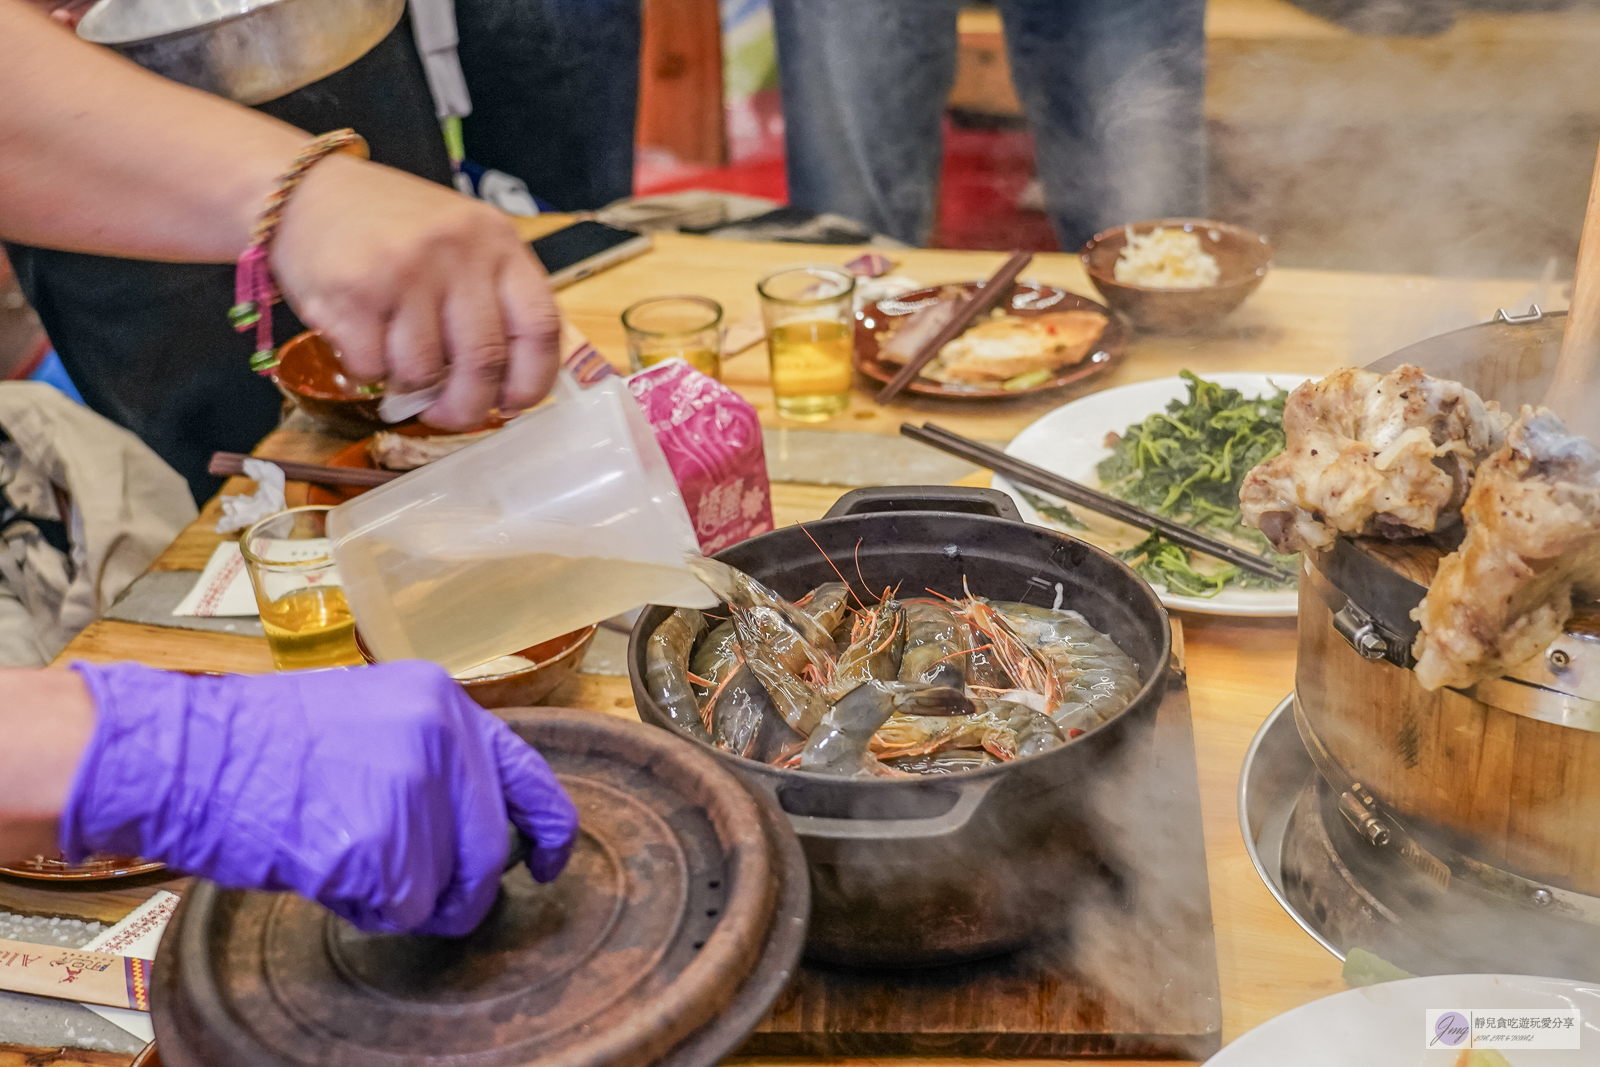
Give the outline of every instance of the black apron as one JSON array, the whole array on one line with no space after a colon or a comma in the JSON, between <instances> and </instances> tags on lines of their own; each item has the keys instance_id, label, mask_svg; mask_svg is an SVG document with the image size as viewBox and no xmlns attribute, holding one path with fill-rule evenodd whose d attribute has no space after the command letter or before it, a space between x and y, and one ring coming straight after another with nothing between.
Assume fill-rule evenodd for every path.
<instances>
[{"instance_id":1,"label":"black apron","mask_svg":"<svg viewBox=\"0 0 1600 1067\"><path fill-rule=\"evenodd\" d=\"M65 367L91 408L135 433L186 479L198 504L203 504L223 483L206 471L213 451L248 452L278 424L282 399L271 381L249 370L255 330L238 334L227 323L227 311L234 301L234 267L230 264L170 264L89 255L12 244L6 246L24 294L36 310ZM373 160L449 185L453 174L414 40L409 17L403 16L394 30L363 57L339 72L256 108L313 134L349 126L367 138ZM279 344L305 329L286 305L275 308L275 335Z\"/></svg>"}]
</instances>

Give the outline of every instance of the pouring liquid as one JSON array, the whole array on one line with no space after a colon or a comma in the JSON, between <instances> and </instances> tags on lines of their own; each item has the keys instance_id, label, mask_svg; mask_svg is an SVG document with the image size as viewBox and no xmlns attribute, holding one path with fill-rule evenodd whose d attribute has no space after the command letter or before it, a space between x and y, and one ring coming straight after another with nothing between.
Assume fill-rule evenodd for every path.
<instances>
[{"instance_id":1,"label":"pouring liquid","mask_svg":"<svg viewBox=\"0 0 1600 1067\"><path fill-rule=\"evenodd\" d=\"M717 600L679 567L612 559L538 554L441 559L437 554L418 559L391 542L375 539L371 553L353 568L358 582L363 571L402 573L414 570L440 572L438 577L421 577L394 590L383 618L373 611L361 619L362 632L378 659L421 658L437 662L452 674L649 603L672 603L711 607ZM347 586L353 585L350 562L343 562Z\"/></svg>"}]
</instances>

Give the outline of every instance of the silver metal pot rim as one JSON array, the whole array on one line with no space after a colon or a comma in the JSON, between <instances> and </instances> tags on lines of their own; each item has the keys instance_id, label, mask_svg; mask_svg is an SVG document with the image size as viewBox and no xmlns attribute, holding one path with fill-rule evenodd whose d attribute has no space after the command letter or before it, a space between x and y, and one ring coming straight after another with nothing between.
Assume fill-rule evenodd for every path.
<instances>
[{"instance_id":1,"label":"silver metal pot rim","mask_svg":"<svg viewBox=\"0 0 1600 1067\"><path fill-rule=\"evenodd\" d=\"M111 20L119 0L98 0L83 17L77 27L78 36L92 43L109 46L156 42L190 32L231 22L264 8L290 1L286 0L235 0L231 4L216 0L201 0L205 5L217 9L212 13L194 13L193 18L181 25L165 26L148 31L133 31L118 28L114 24L104 27L100 25ZM195 0L191 0L191 11Z\"/></svg>"},{"instance_id":2,"label":"silver metal pot rim","mask_svg":"<svg viewBox=\"0 0 1600 1067\"><path fill-rule=\"evenodd\" d=\"M111 48L154 73L249 107L277 99L344 69L380 44L405 15L405 0L100 0L79 26L81 38Z\"/></svg>"}]
</instances>

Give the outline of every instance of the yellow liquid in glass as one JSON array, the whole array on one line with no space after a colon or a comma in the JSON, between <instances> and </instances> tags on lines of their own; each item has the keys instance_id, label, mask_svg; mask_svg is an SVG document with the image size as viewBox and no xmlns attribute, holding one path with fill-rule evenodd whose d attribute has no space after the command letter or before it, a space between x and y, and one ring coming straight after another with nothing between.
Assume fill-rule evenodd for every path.
<instances>
[{"instance_id":1,"label":"yellow liquid in glass","mask_svg":"<svg viewBox=\"0 0 1600 1067\"><path fill-rule=\"evenodd\" d=\"M695 349L665 350L639 354L638 358L641 367L649 367L673 358L682 358L699 371L715 379L720 380L720 355L708 347Z\"/></svg>"},{"instance_id":2,"label":"yellow liquid in glass","mask_svg":"<svg viewBox=\"0 0 1600 1067\"><path fill-rule=\"evenodd\" d=\"M354 623L342 589L335 587L310 587L297 590L269 604L258 604L275 667L280 670L306 669L360 664L364 662L354 639Z\"/></svg>"},{"instance_id":3,"label":"yellow liquid in glass","mask_svg":"<svg viewBox=\"0 0 1600 1067\"><path fill-rule=\"evenodd\" d=\"M784 323L768 333L772 388L779 415L801 421L823 421L840 413L847 407L852 373L853 328L836 321L801 321Z\"/></svg>"}]
</instances>

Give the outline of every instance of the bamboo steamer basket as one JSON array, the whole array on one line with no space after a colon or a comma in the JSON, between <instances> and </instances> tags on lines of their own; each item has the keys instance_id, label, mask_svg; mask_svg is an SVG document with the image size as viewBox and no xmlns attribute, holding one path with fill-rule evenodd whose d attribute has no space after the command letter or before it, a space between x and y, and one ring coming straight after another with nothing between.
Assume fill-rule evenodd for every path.
<instances>
[{"instance_id":1,"label":"bamboo steamer basket","mask_svg":"<svg viewBox=\"0 0 1600 1067\"><path fill-rule=\"evenodd\" d=\"M1578 614L1561 637L1527 662L1465 691L1423 689L1412 672L1410 650L1418 626L1408 618L1450 545L1381 544L1342 538L1330 550L1307 557L1300 595L1295 717L1314 762L1337 796L1341 812L1373 846L1395 850L1410 866L1441 888L1464 882L1512 901L1600 923L1600 618ZM1402 350L1369 368L1381 373L1405 362L1462 382L1507 409L1541 401L1554 374L1567 316L1502 314L1495 321L1436 337Z\"/></svg>"}]
</instances>

